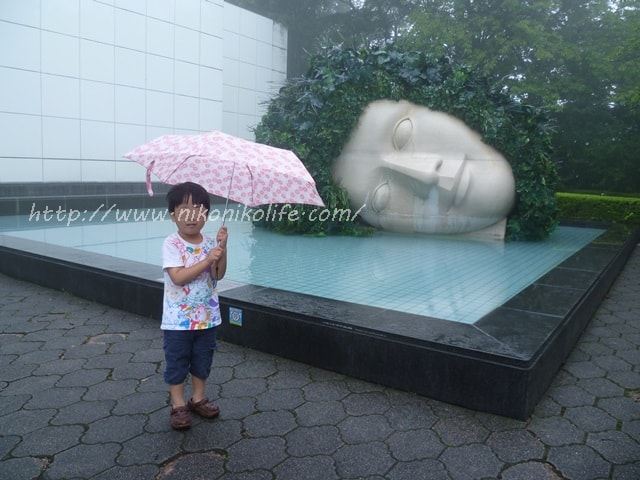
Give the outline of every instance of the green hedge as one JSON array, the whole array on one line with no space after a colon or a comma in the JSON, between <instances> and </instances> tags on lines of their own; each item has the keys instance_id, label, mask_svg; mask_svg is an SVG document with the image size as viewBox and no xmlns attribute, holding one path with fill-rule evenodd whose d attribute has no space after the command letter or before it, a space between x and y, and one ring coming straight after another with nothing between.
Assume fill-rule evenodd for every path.
<instances>
[{"instance_id":1,"label":"green hedge","mask_svg":"<svg viewBox=\"0 0 640 480\"><path fill-rule=\"evenodd\" d=\"M558 214L558 218L562 220L579 220L596 221L617 223L640 224L640 198L582 194L583 193L565 193L559 192L556 194Z\"/></svg>"}]
</instances>

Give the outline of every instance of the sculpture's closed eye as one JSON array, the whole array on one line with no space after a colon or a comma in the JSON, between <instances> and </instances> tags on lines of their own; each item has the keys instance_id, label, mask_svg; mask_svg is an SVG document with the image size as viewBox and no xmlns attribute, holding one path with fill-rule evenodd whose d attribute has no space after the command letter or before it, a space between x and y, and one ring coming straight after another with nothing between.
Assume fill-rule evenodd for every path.
<instances>
[{"instance_id":1,"label":"sculpture's closed eye","mask_svg":"<svg viewBox=\"0 0 640 480\"><path fill-rule=\"evenodd\" d=\"M388 205L390 197L390 188L388 183L382 183L374 190L371 203L371 208L378 213L382 211Z\"/></svg>"},{"instance_id":2,"label":"sculpture's closed eye","mask_svg":"<svg viewBox=\"0 0 640 480\"><path fill-rule=\"evenodd\" d=\"M392 137L392 142L395 150L401 151L407 149L412 145L410 141L413 133L413 124L410 118L406 117L397 122L393 130Z\"/></svg>"}]
</instances>

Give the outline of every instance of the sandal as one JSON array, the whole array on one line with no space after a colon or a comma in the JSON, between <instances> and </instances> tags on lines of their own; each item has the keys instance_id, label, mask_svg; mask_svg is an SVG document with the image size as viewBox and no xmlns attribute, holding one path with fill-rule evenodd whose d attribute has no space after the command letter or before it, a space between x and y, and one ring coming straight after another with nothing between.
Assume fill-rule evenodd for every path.
<instances>
[{"instance_id":1,"label":"sandal","mask_svg":"<svg viewBox=\"0 0 640 480\"><path fill-rule=\"evenodd\" d=\"M210 402L209 402L208 398L204 398L198 402L194 402L190 400L187 405L188 409L194 412L201 417L209 419L214 418L218 416L220 412L220 408L216 405Z\"/></svg>"},{"instance_id":2,"label":"sandal","mask_svg":"<svg viewBox=\"0 0 640 480\"><path fill-rule=\"evenodd\" d=\"M185 406L176 407L171 409L170 417L171 427L176 430L183 430L191 428L191 419L189 414L189 410Z\"/></svg>"}]
</instances>

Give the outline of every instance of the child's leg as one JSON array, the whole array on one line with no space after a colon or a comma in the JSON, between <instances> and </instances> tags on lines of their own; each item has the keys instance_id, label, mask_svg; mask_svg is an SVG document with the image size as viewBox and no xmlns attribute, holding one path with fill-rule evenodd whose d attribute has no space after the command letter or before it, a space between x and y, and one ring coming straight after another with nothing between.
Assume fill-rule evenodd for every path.
<instances>
[{"instance_id":1,"label":"child's leg","mask_svg":"<svg viewBox=\"0 0 640 480\"><path fill-rule=\"evenodd\" d=\"M192 399L195 403L201 400L205 397L205 391L206 381L210 374L214 353L217 347L217 340L216 327L207 329L194 332L194 341L191 352L191 357L190 370L192 381L193 392Z\"/></svg>"},{"instance_id":2,"label":"child's leg","mask_svg":"<svg viewBox=\"0 0 640 480\"><path fill-rule=\"evenodd\" d=\"M216 346L216 329L213 328L204 330L197 331L193 349L193 353L190 372L191 372L193 394L191 400L187 406L193 411L203 418L214 418L219 415L220 410L219 407L210 402L205 395L206 380L210 373L213 356Z\"/></svg>"},{"instance_id":3,"label":"child's leg","mask_svg":"<svg viewBox=\"0 0 640 480\"><path fill-rule=\"evenodd\" d=\"M205 396L206 380L204 380L192 375L191 378L192 382L192 401L195 403L200 402Z\"/></svg>"},{"instance_id":4,"label":"child's leg","mask_svg":"<svg viewBox=\"0 0 640 480\"><path fill-rule=\"evenodd\" d=\"M169 385L169 389L171 400L171 404L173 408L181 407L185 406L184 393L184 383L176 385Z\"/></svg>"},{"instance_id":5,"label":"child's leg","mask_svg":"<svg viewBox=\"0 0 640 480\"><path fill-rule=\"evenodd\" d=\"M169 385L170 399L173 408L185 406L184 393L184 383L188 373L190 358L192 332L188 331L164 331L164 346L166 366L164 374L164 380Z\"/></svg>"}]
</instances>

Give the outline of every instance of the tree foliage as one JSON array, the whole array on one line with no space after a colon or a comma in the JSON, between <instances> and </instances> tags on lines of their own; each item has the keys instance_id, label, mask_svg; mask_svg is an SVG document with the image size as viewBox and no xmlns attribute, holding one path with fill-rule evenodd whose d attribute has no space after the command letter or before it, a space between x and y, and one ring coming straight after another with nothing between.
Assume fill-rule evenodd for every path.
<instances>
[{"instance_id":1,"label":"tree foliage","mask_svg":"<svg viewBox=\"0 0 640 480\"><path fill-rule=\"evenodd\" d=\"M289 29L289 74L294 78L305 73L311 55L318 53L327 41L350 46L381 46L391 43L409 49L447 56L458 62L482 69L489 78L507 85L513 97L529 104L546 108L552 113L557 125L552 159L559 165L561 189L599 189L603 191L640 192L640 89L640 0L591 0L584 2L569 0L307 0L227 0L281 22Z\"/></svg>"},{"instance_id":2,"label":"tree foliage","mask_svg":"<svg viewBox=\"0 0 640 480\"><path fill-rule=\"evenodd\" d=\"M638 76L640 72L640 59L637 47L639 11L637 1L613 2L606 0L579 2L568 0L495 0L484 2L468 0L450 0L421 3L432 8L411 14L412 28L402 40L414 48L428 48L482 68L495 79L505 79L514 95L532 104L544 106L552 111L558 126L554 142L554 160L559 164L562 188L630 191L640 191L640 164L637 152L640 147L640 124L637 114Z\"/></svg>"},{"instance_id":3,"label":"tree foliage","mask_svg":"<svg viewBox=\"0 0 640 480\"><path fill-rule=\"evenodd\" d=\"M397 50L393 46L357 49L332 46L311 57L307 75L289 80L269 104L267 111L255 131L257 141L292 150L301 158L314 178L328 210L349 209L349 195L331 179L332 165L354 130L361 114L371 102L382 99L405 100L453 115L481 134L484 141L503 153L511 163L516 181L516 206L508 219L507 238L542 239L555 228L555 189L557 181L555 165L550 161L552 128L544 110L516 102L502 86L493 82L476 69L452 62L448 58L428 55L422 52ZM323 222L309 220L309 215L302 214L296 221L283 220L264 224L283 232L310 233L358 233L358 226L350 222L328 220Z\"/></svg>"}]
</instances>

